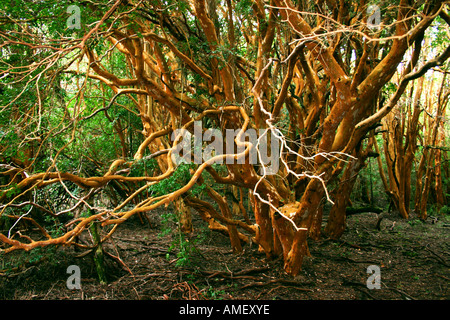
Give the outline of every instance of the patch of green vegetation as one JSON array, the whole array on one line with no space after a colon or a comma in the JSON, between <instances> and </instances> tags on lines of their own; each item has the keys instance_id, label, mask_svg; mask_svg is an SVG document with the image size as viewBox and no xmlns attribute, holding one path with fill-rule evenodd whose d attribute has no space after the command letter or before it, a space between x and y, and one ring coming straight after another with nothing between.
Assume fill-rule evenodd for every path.
<instances>
[{"instance_id":1,"label":"patch of green vegetation","mask_svg":"<svg viewBox=\"0 0 450 320\"><path fill-rule=\"evenodd\" d=\"M416 251L410 250L406 250L408 251L404 251L401 253L405 256L410 257L414 257L418 256L418 253Z\"/></svg>"},{"instance_id":2,"label":"patch of green vegetation","mask_svg":"<svg viewBox=\"0 0 450 320\"><path fill-rule=\"evenodd\" d=\"M209 286L207 291L206 292L206 297L210 299L217 300L224 300L223 295L224 295L227 293L223 290L218 290L210 286Z\"/></svg>"},{"instance_id":3,"label":"patch of green vegetation","mask_svg":"<svg viewBox=\"0 0 450 320\"><path fill-rule=\"evenodd\" d=\"M168 249L168 253L166 255L166 259L170 261L170 253L176 250L176 255L177 259L174 266L180 267L192 265L192 258L195 252L200 253L197 248L197 244L201 243L205 238L204 234L200 233L199 235L194 238L189 238L181 229L179 222L179 214L172 212L166 213L161 216L162 227L158 237L172 236L172 241Z\"/></svg>"},{"instance_id":4,"label":"patch of green vegetation","mask_svg":"<svg viewBox=\"0 0 450 320\"><path fill-rule=\"evenodd\" d=\"M413 220L409 220L408 223L409 225L413 227L418 225L422 225L423 223L424 222L419 219L411 219Z\"/></svg>"},{"instance_id":5,"label":"patch of green vegetation","mask_svg":"<svg viewBox=\"0 0 450 320\"><path fill-rule=\"evenodd\" d=\"M0 260L0 273L4 273L6 275L14 274L20 270L28 267L32 265L36 265L43 262L44 260L48 262L53 265L55 265L61 260L56 258L57 252L57 247L53 246L47 247L39 247L32 250L28 252L26 251L16 252L8 254L3 254Z\"/></svg>"}]
</instances>

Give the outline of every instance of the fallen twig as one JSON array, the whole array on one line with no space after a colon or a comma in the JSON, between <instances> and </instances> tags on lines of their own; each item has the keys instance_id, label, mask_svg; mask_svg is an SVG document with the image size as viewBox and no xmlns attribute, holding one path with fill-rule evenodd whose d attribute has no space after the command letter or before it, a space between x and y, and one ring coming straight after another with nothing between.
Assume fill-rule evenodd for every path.
<instances>
[{"instance_id":1,"label":"fallen twig","mask_svg":"<svg viewBox=\"0 0 450 320\"><path fill-rule=\"evenodd\" d=\"M361 247L361 246L350 243L347 241L341 239L338 239L334 241L341 242L343 244L348 245L348 246L362 250L363 250L365 249Z\"/></svg>"},{"instance_id":2,"label":"fallen twig","mask_svg":"<svg viewBox=\"0 0 450 320\"><path fill-rule=\"evenodd\" d=\"M401 290L395 288L391 288L386 286L387 289L398 292L399 293L407 299L410 300L417 300L417 299L413 297Z\"/></svg>"},{"instance_id":3,"label":"fallen twig","mask_svg":"<svg viewBox=\"0 0 450 320\"><path fill-rule=\"evenodd\" d=\"M355 281L347 280L348 279L343 279L342 285L346 286L350 286L359 291L365 294L374 300L379 300L368 292L367 291L367 286L359 282ZM362 288L366 288L364 289Z\"/></svg>"},{"instance_id":4,"label":"fallen twig","mask_svg":"<svg viewBox=\"0 0 450 320\"><path fill-rule=\"evenodd\" d=\"M303 288L299 288L294 286L286 286L280 285L275 287L270 289L271 290L266 290L260 293L256 298L257 301L263 294L268 295L270 295L272 292L282 288L299 290L300 291L304 291L304 289ZM311 289L310 291L312 291Z\"/></svg>"},{"instance_id":5,"label":"fallen twig","mask_svg":"<svg viewBox=\"0 0 450 320\"><path fill-rule=\"evenodd\" d=\"M440 256L432 250L430 248L426 247L424 248L431 253L436 257L437 257L439 261L447 267L449 267L449 264Z\"/></svg>"},{"instance_id":6,"label":"fallen twig","mask_svg":"<svg viewBox=\"0 0 450 320\"><path fill-rule=\"evenodd\" d=\"M310 292L314 291L312 289L302 288L297 287L303 285L305 285L297 282L288 280L280 279L274 279L264 282L255 282L247 284L239 288L242 289L240 290L247 288L257 286L264 286L269 285L274 283L278 283L287 284L291 286L295 286L297 290Z\"/></svg>"},{"instance_id":7,"label":"fallen twig","mask_svg":"<svg viewBox=\"0 0 450 320\"><path fill-rule=\"evenodd\" d=\"M381 300L375 297L366 290L362 290L364 289L358 287L354 287L354 289L355 289L364 294L365 294L374 300Z\"/></svg>"},{"instance_id":8,"label":"fallen twig","mask_svg":"<svg viewBox=\"0 0 450 320\"><path fill-rule=\"evenodd\" d=\"M248 274L253 273L258 273L270 270L270 267L266 266L267 267L257 267L239 271L234 273L235 272L229 271L228 272L222 271L211 271L201 270L199 271L203 274L208 276L206 277L209 278L220 276L225 278L240 279L258 279L258 278L250 276L248 276Z\"/></svg>"}]
</instances>

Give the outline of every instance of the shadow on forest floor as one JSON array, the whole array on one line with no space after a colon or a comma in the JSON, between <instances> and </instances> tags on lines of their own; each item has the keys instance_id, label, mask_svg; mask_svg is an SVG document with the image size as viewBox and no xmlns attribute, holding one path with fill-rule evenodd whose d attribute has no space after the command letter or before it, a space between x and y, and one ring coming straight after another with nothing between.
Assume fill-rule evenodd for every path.
<instances>
[{"instance_id":1,"label":"shadow on forest floor","mask_svg":"<svg viewBox=\"0 0 450 320\"><path fill-rule=\"evenodd\" d=\"M137 219L123 224L105 246L106 251L111 255L105 259L109 283L104 285L99 284L92 259L88 256L74 259L74 248L59 248L27 253L16 252L4 257L0 264L0 299L112 299L116 300L159 299L366 299L392 300L397 299L450 299L449 244L450 219L447 215L435 221L403 220L391 214L381 221L381 230L376 229L377 216L373 212L349 216L347 230L339 241L323 240L309 241L311 256L305 258L302 270L295 279L284 274L282 260L267 261L255 245L246 247L241 255L232 254L227 236L208 231L200 221L194 221L195 230L192 236L184 238L170 250L179 235L174 233L161 237L161 231L164 226L155 212L149 216L153 226L141 225ZM78 265L81 270L81 290L69 290L66 285L68 265ZM366 268L371 265L379 266L381 271L381 288L369 290L366 285L369 275ZM19 260L28 262L18 269L5 271L5 266L17 264Z\"/></svg>"}]
</instances>

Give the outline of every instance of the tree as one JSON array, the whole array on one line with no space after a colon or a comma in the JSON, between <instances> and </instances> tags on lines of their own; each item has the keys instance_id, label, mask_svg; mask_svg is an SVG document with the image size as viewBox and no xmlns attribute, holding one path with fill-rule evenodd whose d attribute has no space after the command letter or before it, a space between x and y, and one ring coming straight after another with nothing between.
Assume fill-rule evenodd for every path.
<instances>
[{"instance_id":1,"label":"tree","mask_svg":"<svg viewBox=\"0 0 450 320\"><path fill-rule=\"evenodd\" d=\"M427 104L424 109L426 115L424 118L424 125L423 150L417 172L417 176L415 200L415 210L419 215L422 220L426 220L427 216L427 203L433 180L435 181L434 188L436 196L436 201L438 212L444 203L444 199L441 178L441 147L445 151L449 151L442 145L444 121L443 120L450 92L445 84L447 76L443 75L435 100L432 96L427 99Z\"/></svg>"},{"instance_id":2,"label":"tree","mask_svg":"<svg viewBox=\"0 0 450 320\"><path fill-rule=\"evenodd\" d=\"M307 239L320 237L324 200L333 204L326 231L331 237L339 237L345 226L345 211L355 178L373 152L373 137L366 141L380 122L396 105L409 83L448 58L450 48L445 49L433 60L418 66L423 35L439 15L448 22L445 1L411 2L402 0L385 7L370 7L366 2L340 1L320 1L311 6L301 1L229 1L208 0L188 1L105 1L80 3L81 30L68 30L64 24L70 2L54 2L50 0L30 4L31 14L21 12L12 4L3 4L0 34L3 39L1 77L7 79L5 98L2 102L2 124L10 142L2 151L3 175L7 180L0 195L3 216L8 208L33 206L38 215L60 217L68 212L89 210L93 214L75 216L65 231L56 237L50 236L41 225L43 239L34 239L26 235L0 235L6 252L49 245L77 245L74 239L95 222L103 227L103 236L94 246L107 240L122 223L131 217L174 202L181 212L186 232L190 231L190 209L196 210L210 228L228 234L233 251L242 251L242 242L255 241L268 258L283 255L286 272L293 275L299 273L303 258L308 252ZM70 205L64 209L34 201L24 201L24 196L59 188L70 197ZM389 100L385 102L382 92L404 60L408 61ZM94 154L84 154L94 150L92 135L100 129L106 131L96 137L104 141ZM110 194L114 207L100 202L102 193ZM245 215L244 199L251 204L251 217ZM227 149L226 138L232 132L234 144ZM19 137L13 128L23 128ZM256 140L248 133L260 133ZM19 220L21 214L9 214ZM80 159L71 164L67 159Z\"/></svg>"},{"instance_id":3,"label":"tree","mask_svg":"<svg viewBox=\"0 0 450 320\"><path fill-rule=\"evenodd\" d=\"M418 164L417 177L415 189L415 210L422 219L426 219L426 207L428 195L433 178L432 173L433 168L428 157L436 157L436 169L440 176L440 163L441 155L432 150L436 147L440 153L440 145L437 140L437 132L443 130L445 110L441 109L446 107L447 102L441 99L446 99L446 75L437 70L426 77L421 77L409 83L409 93L399 103L382 121L382 127L386 164L389 180L385 176L381 161L378 162L385 189L393 204L403 218L409 218L412 187L411 177L415 158L420 146L422 147L421 159ZM437 40L431 44L425 42L426 52L449 45L445 40L439 39L442 35L437 34ZM436 202L443 205L443 194L441 180L437 177L436 184L438 198ZM426 39L434 37L430 33ZM433 63L431 59L427 64ZM429 170L425 173L427 165ZM424 56L430 56L429 52ZM422 181L426 181L425 186Z\"/></svg>"}]
</instances>

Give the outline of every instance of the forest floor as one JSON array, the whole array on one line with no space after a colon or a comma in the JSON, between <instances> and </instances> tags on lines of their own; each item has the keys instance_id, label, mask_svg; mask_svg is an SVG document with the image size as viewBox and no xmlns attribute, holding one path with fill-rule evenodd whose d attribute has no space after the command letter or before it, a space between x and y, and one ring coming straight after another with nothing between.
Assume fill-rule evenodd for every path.
<instances>
[{"instance_id":1,"label":"forest floor","mask_svg":"<svg viewBox=\"0 0 450 320\"><path fill-rule=\"evenodd\" d=\"M208 230L198 221L194 221L194 233L180 242L174 241L181 235L174 232L161 237L162 231L170 229L160 216L155 213L149 216L151 224L141 224L138 219L124 223L105 246L105 251L116 257L105 256L108 284L99 284L91 256L75 258L74 248L61 248L28 253L16 252L6 255L0 263L0 299L29 300L58 299L128 300L151 299L230 299L343 300L415 300L445 300L450 298L450 253L449 249L450 219L448 215L423 222L417 219L402 220L393 213L383 218L380 230L376 230L377 215L371 212L348 216L348 226L342 238L338 241L327 240L309 241L311 256L305 258L302 270L296 278L290 277L284 273L282 260L268 261L255 245L245 247L244 252L236 255L231 252L228 237ZM81 270L81 290L68 290L66 282L69 276L66 269L70 265L78 265ZM381 289L367 289L367 268L372 265L380 266ZM21 267L7 270L7 266L18 265L21 260Z\"/></svg>"}]
</instances>

